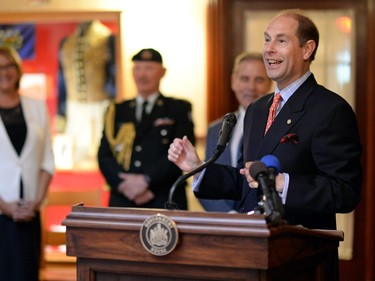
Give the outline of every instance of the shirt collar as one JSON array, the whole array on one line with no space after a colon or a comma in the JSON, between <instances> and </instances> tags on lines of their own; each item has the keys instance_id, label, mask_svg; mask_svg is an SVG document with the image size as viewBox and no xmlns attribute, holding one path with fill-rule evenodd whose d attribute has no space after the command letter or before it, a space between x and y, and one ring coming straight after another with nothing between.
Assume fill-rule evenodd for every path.
<instances>
[{"instance_id":1,"label":"shirt collar","mask_svg":"<svg viewBox=\"0 0 375 281\"><path fill-rule=\"evenodd\" d=\"M281 92L280 93L282 97L282 104L285 104L287 101L293 94L306 80L311 74L311 72L309 69L305 74L298 79L293 82L283 89L281 91L276 84L275 93Z\"/></svg>"},{"instance_id":2,"label":"shirt collar","mask_svg":"<svg viewBox=\"0 0 375 281\"><path fill-rule=\"evenodd\" d=\"M238 116L244 117L243 116L245 115L246 109L245 109L241 106L239 106L238 112Z\"/></svg>"},{"instance_id":3,"label":"shirt collar","mask_svg":"<svg viewBox=\"0 0 375 281\"><path fill-rule=\"evenodd\" d=\"M152 107L159 96L160 94L157 92L155 92L148 96L147 100L149 105ZM144 99L141 95L137 95L136 97L136 101L137 105L142 105L143 103L146 99Z\"/></svg>"}]
</instances>

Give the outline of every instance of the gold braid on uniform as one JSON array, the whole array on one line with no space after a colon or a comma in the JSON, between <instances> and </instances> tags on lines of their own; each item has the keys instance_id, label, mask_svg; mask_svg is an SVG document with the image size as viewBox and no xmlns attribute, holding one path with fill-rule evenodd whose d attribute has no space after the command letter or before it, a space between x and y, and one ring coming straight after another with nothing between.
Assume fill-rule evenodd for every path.
<instances>
[{"instance_id":1,"label":"gold braid on uniform","mask_svg":"<svg viewBox=\"0 0 375 281\"><path fill-rule=\"evenodd\" d=\"M116 136L114 136L114 126L115 108L115 104L111 103L109 107L106 115L105 124L105 134L110 145L113 154L116 158L117 163L124 166L125 171L129 170L132 153L132 149L135 136L135 128L133 122L127 122L122 124Z\"/></svg>"}]
</instances>

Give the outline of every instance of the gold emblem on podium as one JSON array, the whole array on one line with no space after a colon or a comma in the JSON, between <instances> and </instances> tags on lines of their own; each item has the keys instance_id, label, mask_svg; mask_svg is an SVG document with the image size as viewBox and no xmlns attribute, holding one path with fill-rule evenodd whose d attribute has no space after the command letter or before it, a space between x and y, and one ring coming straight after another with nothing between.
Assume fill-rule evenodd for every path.
<instances>
[{"instance_id":1,"label":"gold emblem on podium","mask_svg":"<svg viewBox=\"0 0 375 281\"><path fill-rule=\"evenodd\" d=\"M175 222L168 217L164 215L159 213L146 219L143 224L140 231L140 239L144 248L153 255L159 256L163 256L168 254L172 252L176 246L178 241L178 231Z\"/></svg>"}]
</instances>

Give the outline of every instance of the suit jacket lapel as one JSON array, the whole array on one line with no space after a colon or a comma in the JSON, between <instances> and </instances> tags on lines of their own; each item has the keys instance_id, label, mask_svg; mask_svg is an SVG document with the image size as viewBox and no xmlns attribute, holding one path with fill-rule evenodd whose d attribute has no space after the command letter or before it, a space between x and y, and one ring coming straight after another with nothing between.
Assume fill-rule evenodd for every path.
<instances>
[{"instance_id":1,"label":"suit jacket lapel","mask_svg":"<svg viewBox=\"0 0 375 281\"><path fill-rule=\"evenodd\" d=\"M247 124L244 124L244 139L245 141L248 137L248 141L243 143L244 147L244 151L246 150L247 157L252 160L257 159L256 156L258 152L263 141L264 133L265 128L268 116L268 112L272 102L272 96L271 94L266 104L260 107L255 107L253 115L256 116L256 122L252 122L252 124L248 124L253 128L248 133L246 130ZM244 122L248 121L245 118Z\"/></svg>"},{"instance_id":2,"label":"suit jacket lapel","mask_svg":"<svg viewBox=\"0 0 375 281\"><path fill-rule=\"evenodd\" d=\"M293 110L288 101L283 107L275 119L273 124L264 137L263 141L260 146L257 155L256 159L260 159L263 155L272 154L274 150L277 146L284 135L288 134L293 127L304 114L304 112L302 111L293 112Z\"/></svg>"},{"instance_id":3,"label":"suit jacket lapel","mask_svg":"<svg viewBox=\"0 0 375 281\"><path fill-rule=\"evenodd\" d=\"M250 159L259 159L265 155L272 154L279 143L282 137L290 132L302 117L305 113L303 109L305 104L313 89L318 84L312 74L296 91L289 99L275 118L274 122L265 136L263 137L266 122L268 115L269 108L272 102L272 98L267 102L267 106L263 108L257 113L260 119L259 120L251 133L250 144L251 142L250 150L253 151L249 154L254 157Z\"/></svg>"}]
</instances>

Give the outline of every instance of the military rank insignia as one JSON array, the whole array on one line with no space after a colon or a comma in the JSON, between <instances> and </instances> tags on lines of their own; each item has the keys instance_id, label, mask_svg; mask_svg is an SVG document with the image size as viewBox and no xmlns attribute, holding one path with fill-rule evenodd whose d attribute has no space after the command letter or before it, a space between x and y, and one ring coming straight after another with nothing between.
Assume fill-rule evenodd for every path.
<instances>
[{"instance_id":1,"label":"military rank insignia","mask_svg":"<svg viewBox=\"0 0 375 281\"><path fill-rule=\"evenodd\" d=\"M168 217L162 214L158 214L146 219L143 224L140 231L140 239L144 248L153 255L158 256L162 256L167 255L173 251L177 244L178 240L178 231L175 222Z\"/></svg>"}]
</instances>

